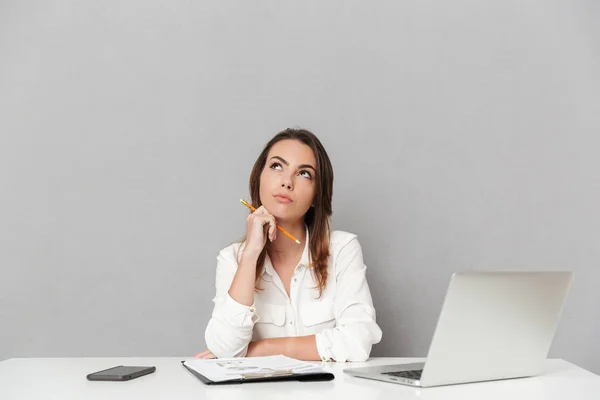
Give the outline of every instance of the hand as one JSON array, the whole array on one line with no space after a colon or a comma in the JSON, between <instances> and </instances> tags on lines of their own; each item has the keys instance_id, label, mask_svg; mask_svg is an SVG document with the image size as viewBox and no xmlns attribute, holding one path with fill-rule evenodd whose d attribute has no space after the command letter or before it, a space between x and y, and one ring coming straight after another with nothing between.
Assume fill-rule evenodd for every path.
<instances>
[{"instance_id":1,"label":"hand","mask_svg":"<svg viewBox=\"0 0 600 400\"><path fill-rule=\"evenodd\" d=\"M246 357L254 357L262 355L263 351L263 346L264 342L263 340L259 340L250 343L247 352ZM213 359L218 358L209 350L205 350L205 351L198 353L194 355L195 358L206 359Z\"/></svg>"},{"instance_id":2,"label":"hand","mask_svg":"<svg viewBox=\"0 0 600 400\"><path fill-rule=\"evenodd\" d=\"M268 239L272 242L276 239L277 233L275 217L269 213L264 206L261 206L248 216L246 222L246 249L252 252L260 253L263 249Z\"/></svg>"},{"instance_id":3,"label":"hand","mask_svg":"<svg viewBox=\"0 0 600 400\"><path fill-rule=\"evenodd\" d=\"M202 352L195 354L195 358L208 359L212 359L217 358L210 350L206 350Z\"/></svg>"}]
</instances>

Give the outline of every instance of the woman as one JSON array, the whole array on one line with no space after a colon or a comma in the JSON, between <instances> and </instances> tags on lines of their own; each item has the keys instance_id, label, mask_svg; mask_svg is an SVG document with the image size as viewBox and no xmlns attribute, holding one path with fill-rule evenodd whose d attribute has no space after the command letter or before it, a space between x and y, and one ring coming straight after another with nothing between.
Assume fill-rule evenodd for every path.
<instances>
[{"instance_id":1,"label":"woman","mask_svg":"<svg viewBox=\"0 0 600 400\"><path fill-rule=\"evenodd\" d=\"M196 356L201 358L282 355L303 360L344 361L363 361L369 358L372 346L381 340L382 333L375 320L375 312L366 278L361 247L355 235L340 231L330 232L329 225L332 209L333 170L326 151L316 136L307 130L287 129L270 140L256 161L250 176L251 202L257 209L246 218L246 240L222 249L217 257L216 288L213 312L205 333L208 350ZM300 241L300 245L277 230L276 223Z\"/></svg>"}]
</instances>

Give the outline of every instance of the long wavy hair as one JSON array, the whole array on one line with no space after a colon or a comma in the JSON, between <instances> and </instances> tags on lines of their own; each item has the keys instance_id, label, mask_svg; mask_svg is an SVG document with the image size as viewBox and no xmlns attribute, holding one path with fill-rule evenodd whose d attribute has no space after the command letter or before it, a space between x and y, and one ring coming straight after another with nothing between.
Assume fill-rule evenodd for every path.
<instances>
[{"instance_id":1,"label":"long wavy hair","mask_svg":"<svg viewBox=\"0 0 600 400\"><path fill-rule=\"evenodd\" d=\"M315 195L313 204L304 216L304 222L309 232L309 266L316 281L320 297L326 285L328 274L327 266L330 254L329 244L330 236L330 220L332 213L332 199L334 175L332 166L327 153L318 138L308 130L289 128L278 133L267 143L255 162L250 175L249 186L252 204L256 209L262 205L260 198L260 177L265 166L270 149L278 142L284 140L297 140L311 148L316 158ZM259 284L267 254L269 243L266 244L258 258L256 265L256 277L255 288L260 289Z\"/></svg>"}]
</instances>

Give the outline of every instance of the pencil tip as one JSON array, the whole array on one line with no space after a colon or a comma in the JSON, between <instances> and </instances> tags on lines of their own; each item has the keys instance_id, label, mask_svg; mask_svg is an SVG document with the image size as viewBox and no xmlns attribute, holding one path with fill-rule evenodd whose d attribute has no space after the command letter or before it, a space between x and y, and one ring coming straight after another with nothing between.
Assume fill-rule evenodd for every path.
<instances>
[{"instance_id":1,"label":"pencil tip","mask_svg":"<svg viewBox=\"0 0 600 400\"><path fill-rule=\"evenodd\" d=\"M296 238L296 243L299 244L301 244L301 242L297 239Z\"/></svg>"}]
</instances>

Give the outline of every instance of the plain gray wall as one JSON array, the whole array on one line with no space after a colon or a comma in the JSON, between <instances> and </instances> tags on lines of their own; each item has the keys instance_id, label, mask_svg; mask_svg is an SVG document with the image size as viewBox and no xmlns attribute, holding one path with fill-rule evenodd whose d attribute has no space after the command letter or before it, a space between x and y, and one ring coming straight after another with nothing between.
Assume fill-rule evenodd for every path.
<instances>
[{"instance_id":1,"label":"plain gray wall","mask_svg":"<svg viewBox=\"0 0 600 400\"><path fill-rule=\"evenodd\" d=\"M551 353L600 373L600 220L599 147L600 117L600 9L594 1L316 1L97 1L0 1L0 358L58 356L182 356L205 350L204 329L211 312L217 250L242 237L247 210L238 201L248 197L248 176L255 157L272 134L292 125L311 129L322 139L335 167L333 228L357 233L362 244L383 339L374 349L373 356L425 356L451 272L472 269L574 270L575 279Z\"/></svg>"}]
</instances>

